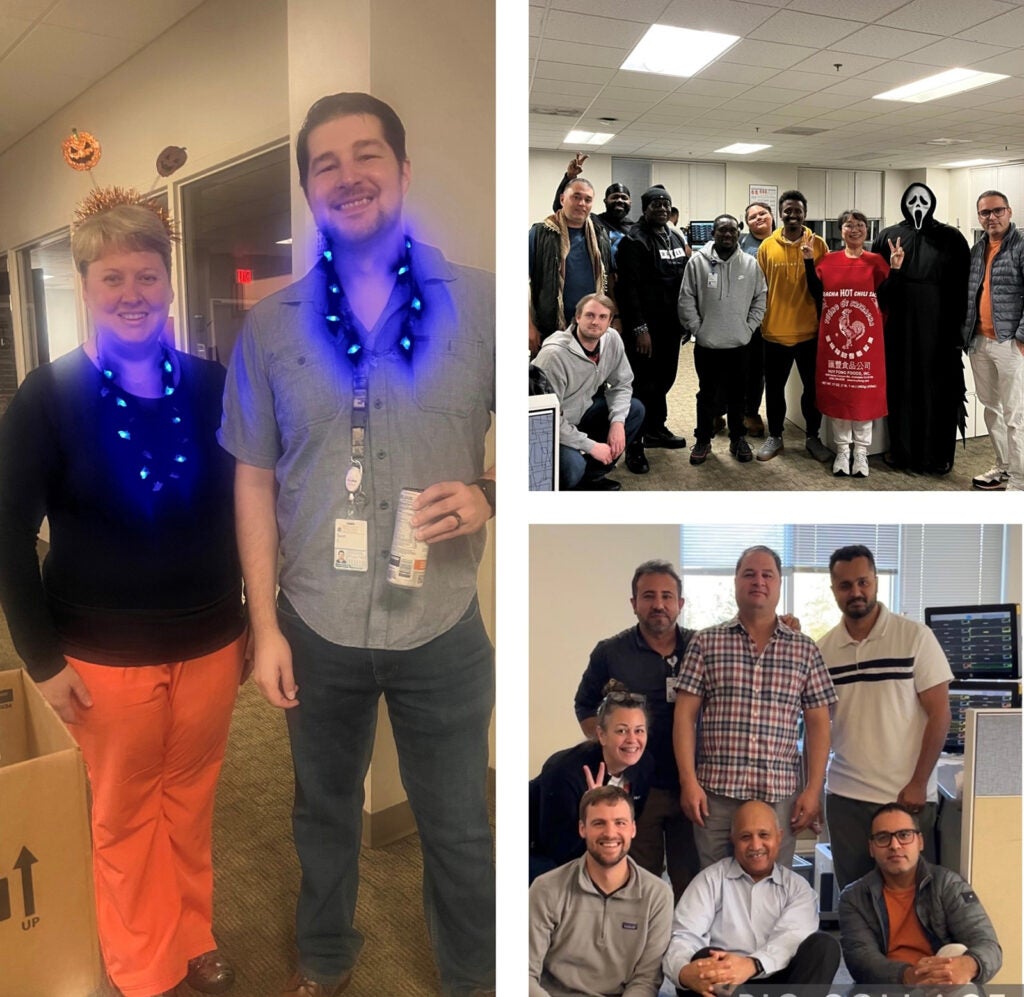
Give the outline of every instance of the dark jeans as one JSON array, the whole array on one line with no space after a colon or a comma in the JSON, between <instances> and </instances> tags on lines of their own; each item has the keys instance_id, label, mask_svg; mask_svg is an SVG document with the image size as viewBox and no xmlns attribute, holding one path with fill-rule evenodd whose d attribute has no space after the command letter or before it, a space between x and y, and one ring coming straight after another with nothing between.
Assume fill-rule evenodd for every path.
<instances>
[{"instance_id":1,"label":"dark jeans","mask_svg":"<svg viewBox=\"0 0 1024 997\"><path fill-rule=\"evenodd\" d=\"M841 952L839 942L828 933L819 931L811 934L801 942L789 964L781 970L757 980L750 980L736 988L737 995L744 993L758 994L757 987L762 984L786 984L790 985L811 984L822 985L822 995L828 992L826 988L832 983L840 964ZM708 957L711 949L706 947L696 952L691 961ZM695 992L676 986L676 994L687 997Z\"/></svg>"},{"instance_id":2,"label":"dark jeans","mask_svg":"<svg viewBox=\"0 0 1024 997\"><path fill-rule=\"evenodd\" d=\"M747 347L746 383L745 388L744 415L751 416L758 415L765 384L764 371L764 352L762 335L759 327L754 333Z\"/></svg>"},{"instance_id":3,"label":"dark jeans","mask_svg":"<svg viewBox=\"0 0 1024 997\"><path fill-rule=\"evenodd\" d=\"M817 339L813 338L792 346L785 346L764 340L764 367L766 400L769 436L782 437L786 411L785 389L793 363L795 362L803 385L801 408L808 436L818 436L821 424L821 413L817 410L815 392Z\"/></svg>"},{"instance_id":4,"label":"dark jeans","mask_svg":"<svg viewBox=\"0 0 1024 997\"><path fill-rule=\"evenodd\" d=\"M743 421L744 411L747 346L725 349L713 349L694 344L694 362L699 384L696 400L697 414L696 439L698 443L709 443L714 433L714 418L722 410L721 401L725 402L730 440L737 440L745 434Z\"/></svg>"},{"instance_id":5,"label":"dark jeans","mask_svg":"<svg viewBox=\"0 0 1024 997\"><path fill-rule=\"evenodd\" d=\"M633 396L643 404L646 413L643 425L644 432L657 431L667 424L667 396L676 379L681 345L682 330L677 322L666 327L649 327L653 353L649 356L638 355L635 348L635 337L628 330L624 335L627 357L634 373Z\"/></svg>"},{"instance_id":6,"label":"dark jeans","mask_svg":"<svg viewBox=\"0 0 1024 997\"><path fill-rule=\"evenodd\" d=\"M694 843L693 824L681 811L678 791L652 787L649 791L643 810L636 820L637 832L630 849L630 854L639 866L660 877L663 870L667 872L673 888L674 899L677 903L685 888L701 868Z\"/></svg>"},{"instance_id":7,"label":"dark jeans","mask_svg":"<svg viewBox=\"0 0 1024 997\"><path fill-rule=\"evenodd\" d=\"M559 490L573 489L583 480L592 481L604 477L614 468L616 461L606 465L571 446L559 445ZM591 439L600 442L606 442L610 426L608 406L604 396L596 397L576 427ZM630 403L630 408L624 424L627 447L637 439L644 419L644 407L634 396Z\"/></svg>"},{"instance_id":8,"label":"dark jeans","mask_svg":"<svg viewBox=\"0 0 1024 997\"><path fill-rule=\"evenodd\" d=\"M360 649L331 644L310 630L283 596L279 599L279 623L290 645L301 706L286 711L295 775L293 833L303 873L295 923L300 970L331 987L353 966L364 939L354 927L365 776L371 758L380 694L385 696L398 754L401 776L421 837L424 865L423 897L426 921L446 996L494 986L495 932L494 870L486 798L489 723L494 703L493 650L483 627L476 599L456 626L421 647L403 651Z\"/></svg>"},{"instance_id":9,"label":"dark jeans","mask_svg":"<svg viewBox=\"0 0 1024 997\"><path fill-rule=\"evenodd\" d=\"M834 874L838 891L865 875L876 866L867 848L872 816L881 804L855 800L826 792L825 808L830 840ZM935 835L934 831L937 817L937 803L928 803L917 816L923 839L924 857L930 862L936 862Z\"/></svg>"}]
</instances>

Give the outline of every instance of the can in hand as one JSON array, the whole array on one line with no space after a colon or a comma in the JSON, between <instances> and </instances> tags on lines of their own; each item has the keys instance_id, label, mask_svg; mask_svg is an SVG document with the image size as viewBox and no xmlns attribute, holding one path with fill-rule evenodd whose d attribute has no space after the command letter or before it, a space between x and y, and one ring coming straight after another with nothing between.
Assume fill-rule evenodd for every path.
<instances>
[{"instance_id":1,"label":"can in hand","mask_svg":"<svg viewBox=\"0 0 1024 997\"><path fill-rule=\"evenodd\" d=\"M428 544L415 538L411 522L413 514L412 504L423 489L404 488L400 493L387 571L387 581L393 585L406 588L418 588L423 586L425 577L429 548Z\"/></svg>"}]
</instances>

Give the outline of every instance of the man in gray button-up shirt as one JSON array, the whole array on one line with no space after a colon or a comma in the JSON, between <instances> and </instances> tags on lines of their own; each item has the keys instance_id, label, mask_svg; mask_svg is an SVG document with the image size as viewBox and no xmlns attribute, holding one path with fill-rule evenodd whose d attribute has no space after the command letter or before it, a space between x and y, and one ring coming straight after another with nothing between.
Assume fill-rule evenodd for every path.
<instances>
[{"instance_id":1,"label":"man in gray button-up shirt","mask_svg":"<svg viewBox=\"0 0 1024 997\"><path fill-rule=\"evenodd\" d=\"M268 701L286 711L296 778L294 833L303 876L297 912L298 967L283 992L303 997L337 993L347 985L363 939L352 923L356 898L364 777L370 760L379 696L387 700L405 787L424 845L426 909L445 994L494 987L494 883L485 789L488 725L493 706L493 651L483 628L476 598L476 576L487 521L494 513L494 471L484 469L484 438L494 406L494 275L447 263L439 251L406 237L401 209L410 178L403 125L389 106L365 94L336 94L314 103L296 140L300 182L328 250L307 277L259 303L250 313L229 369L221 443L237 458L236 493L239 545L255 644L254 679ZM430 548L421 588L389 583L390 550L401 490L418 489L410 526Z\"/></svg>"}]
</instances>

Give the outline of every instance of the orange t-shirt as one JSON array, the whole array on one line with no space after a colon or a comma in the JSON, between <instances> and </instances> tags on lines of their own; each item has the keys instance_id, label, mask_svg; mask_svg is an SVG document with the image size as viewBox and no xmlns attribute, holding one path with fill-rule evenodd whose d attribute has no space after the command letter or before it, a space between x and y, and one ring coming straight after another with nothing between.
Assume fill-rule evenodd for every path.
<instances>
[{"instance_id":1,"label":"orange t-shirt","mask_svg":"<svg viewBox=\"0 0 1024 997\"><path fill-rule=\"evenodd\" d=\"M996 339L992 314L991 289L992 273L992 263L1001 243L994 243L989 239L986 249L985 274L978 305L977 331L991 340Z\"/></svg>"},{"instance_id":2,"label":"orange t-shirt","mask_svg":"<svg viewBox=\"0 0 1024 997\"><path fill-rule=\"evenodd\" d=\"M914 906L916 885L904 890L897 890L883 886L883 893L889 920L889 947L887 953L889 959L915 965L923 958L934 954L930 943L917 916Z\"/></svg>"}]
</instances>

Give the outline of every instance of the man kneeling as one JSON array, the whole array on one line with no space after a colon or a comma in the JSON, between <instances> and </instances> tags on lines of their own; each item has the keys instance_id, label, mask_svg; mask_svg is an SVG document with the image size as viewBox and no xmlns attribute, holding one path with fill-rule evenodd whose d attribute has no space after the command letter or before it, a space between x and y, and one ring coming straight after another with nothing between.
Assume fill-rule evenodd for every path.
<instances>
[{"instance_id":1,"label":"man kneeling","mask_svg":"<svg viewBox=\"0 0 1024 997\"><path fill-rule=\"evenodd\" d=\"M530 997L654 997L661 984L660 964L669 938L673 894L669 884L637 866L627 855L636 831L632 798L619 786L607 785L588 790L581 798L579 832L587 847L585 855L536 878L529 889Z\"/></svg>"},{"instance_id":2,"label":"man kneeling","mask_svg":"<svg viewBox=\"0 0 1024 997\"><path fill-rule=\"evenodd\" d=\"M614 314L614 303L603 294L590 293L581 298L577 305L574 321L568 330L551 333L533 363L543 370L559 400L561 411L559 469L561 489L600 490L619 490L620 484L606 476L620 456L638 437L644 416L644 407L632 394L633 375L619 333L609 327ZM647 470L646 461L642 469L632 461L629 468L639 474Z\"/></svg>"},{"instance_id":3,"label":"man kneeling","mask_svg":"<svg viewBox=\"0 0 1024 997\"><path fill-rule=\"evenodd\" d=\"M954 871L927 862L921 855L924 845L915 814L898 802L881 805L872 818L868 847L877 867L845 889L840 897L839 912L842 952L854 983L900 983L910 986L945 986L987 982L1001 967L1002 954L992 924L971 886Z\"/></svg>"},{"instance_id":4,"label":"man kneeling","mask_svg":"<svg viewBox=\"0 0 1024 997\"><path fill-rule=\"evenodd\" d=\"M739 807L732 822L731 839L735 853L703 869L688 886L677 904L670 943L663 966L666 975L677 984L678 994L720 995L749 980L777 984L831 984L840 963L840 948L834 937L818 931L817 899L810 885L792 870L775 863L783 835L774 810L764 802L750 801Z\"/></svg>"}]
</instances>

